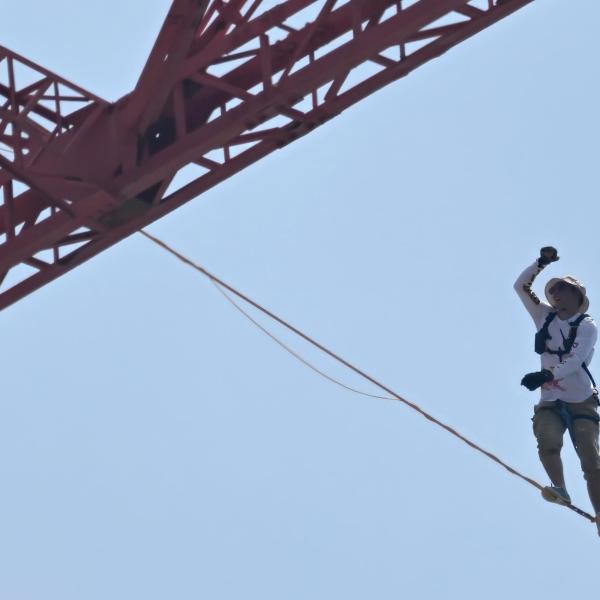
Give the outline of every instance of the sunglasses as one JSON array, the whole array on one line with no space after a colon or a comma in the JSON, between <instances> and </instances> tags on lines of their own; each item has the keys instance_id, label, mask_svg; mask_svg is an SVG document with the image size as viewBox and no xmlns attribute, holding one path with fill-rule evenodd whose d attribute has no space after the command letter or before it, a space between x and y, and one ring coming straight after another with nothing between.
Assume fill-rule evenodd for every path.
<instances>
[{"instance_id":1,"label":"sunglasses","mask_svg":"<svg viewBox=\"0 0 600 600\"><path fill-rule=\"evenodd\" d=\"M568 290L579 291L575 287L565 282L562 281L557 283L549 289L549 294L554 294L558 292L563 292Z\"/></svg>"}]
</instances>

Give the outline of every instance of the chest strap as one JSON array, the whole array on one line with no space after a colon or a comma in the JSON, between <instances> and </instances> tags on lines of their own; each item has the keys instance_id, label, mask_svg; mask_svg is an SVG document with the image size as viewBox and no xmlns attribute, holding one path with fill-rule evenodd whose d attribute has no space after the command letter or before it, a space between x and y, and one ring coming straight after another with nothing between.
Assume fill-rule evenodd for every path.
<instances>
[{"instance_id":1,"label":"chest strap","mask_svg":"<svg viewBox=\"0 0 600 600\"><path fill-rule=\"evenodd\" d=\"M552 337L549 333L549 326L557 315L557 312L551 312L547 317L542 327L535 335L535 350L539 355L546 353L558 356L561 363L563 356L570 353L574 345L577 335L578 327L585 318L589 316L588 314L582 314L576 320L569 323L570 327L569 336L563 340L563 347L556 350L547 349L547 343ZM595 389L596 383L587 365L583 362L581 366L588 376Z\"/></svg>"}]
</instances>

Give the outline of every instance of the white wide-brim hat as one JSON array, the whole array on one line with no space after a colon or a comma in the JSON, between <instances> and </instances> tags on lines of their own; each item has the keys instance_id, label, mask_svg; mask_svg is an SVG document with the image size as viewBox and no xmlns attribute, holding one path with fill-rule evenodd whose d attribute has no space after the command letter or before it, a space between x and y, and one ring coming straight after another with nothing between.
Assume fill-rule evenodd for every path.
<instances>
[{"instance_id":1,"label":"white wide-brim hat","mask_svg":"<svg viewBox=\"0 0 600 600\"><path fill-rule=\"evenodd\" d=\"M579 312L583 313L587 312L589 305L589 300L587 296L586 289L581 282L571 276L566 276L562 278L554 278L549 280L545 287L545 295L551 306L554 306L552 295L551 296L550 291L558 282L563 282L577 289L582 294L583 298L582 304L580 305Z\"/></svg>"}]
</instances>

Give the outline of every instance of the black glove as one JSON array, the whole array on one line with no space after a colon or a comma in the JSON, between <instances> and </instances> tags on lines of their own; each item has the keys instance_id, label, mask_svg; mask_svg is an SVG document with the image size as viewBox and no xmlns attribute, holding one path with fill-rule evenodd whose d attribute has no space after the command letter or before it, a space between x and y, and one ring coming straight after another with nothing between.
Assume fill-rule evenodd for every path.
<instances>
[{"instance_id":1,"label":"black glove","mask_svg":"<svg viewBox=\"0 0 600 600\"><path fill-rule=\"evenodd\" d=\"M560 259L557 252L557 249L551 246L541 248L540 252L540 256L538 259L538 267L542 268L553 262L557 261Z\"/></svg>"},{"instance_id":2,"label":"black glove","mask_svg":"<svg viewBox=\"0 0 600 600\"><path fill-rule=\"evenodd\" d=\"M524 376L521 381L521 384L531 391L533 391L540 387L544 384L554 379L553 373L549 370L545 369L544 370L536 372L529 373Z\"/></svg>"}]
</instances>

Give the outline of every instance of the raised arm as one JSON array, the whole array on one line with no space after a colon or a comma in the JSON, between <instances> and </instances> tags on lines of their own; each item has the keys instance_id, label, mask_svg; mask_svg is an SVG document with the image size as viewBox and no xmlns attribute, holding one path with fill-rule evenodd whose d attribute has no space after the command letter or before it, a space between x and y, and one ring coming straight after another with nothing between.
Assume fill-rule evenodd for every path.
<instances>
[{"instance_id":1,"label":"raised arm","mask_svg":"<svg viewBox=\"0 0 600 600\"><path fill-rule=\"evenodd\" d=\"M520 274L514 284L514 288L518 296L538 327L542 325L545 318L551 310L551 306L544 302L536 295L532 289L533 282L542 270L549 264L559 260L556 248L551 247L545 247L540 250L540 257Z\"/></svg>"}]
</instances>

